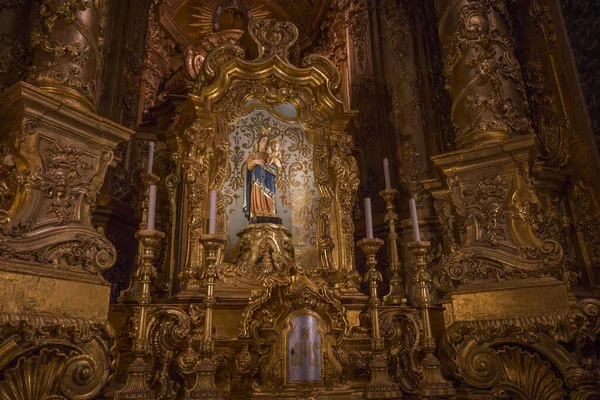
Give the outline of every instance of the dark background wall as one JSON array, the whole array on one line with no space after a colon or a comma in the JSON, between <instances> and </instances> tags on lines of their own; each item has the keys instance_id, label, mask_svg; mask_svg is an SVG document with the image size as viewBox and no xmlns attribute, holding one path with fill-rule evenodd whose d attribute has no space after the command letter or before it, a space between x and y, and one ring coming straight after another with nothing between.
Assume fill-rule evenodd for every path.
<instances>
[{"instance_id":1,"label":"dark background wall","mask_svg":"<svg viewBox=\"0 0 600 400\"><path fill-rule=\"evenodd\" d=\"M593 132L600 146L600 0L561 0L561 4L567 32L572 49L584 96L587 105Z\"/></svg>"}]
</instances>

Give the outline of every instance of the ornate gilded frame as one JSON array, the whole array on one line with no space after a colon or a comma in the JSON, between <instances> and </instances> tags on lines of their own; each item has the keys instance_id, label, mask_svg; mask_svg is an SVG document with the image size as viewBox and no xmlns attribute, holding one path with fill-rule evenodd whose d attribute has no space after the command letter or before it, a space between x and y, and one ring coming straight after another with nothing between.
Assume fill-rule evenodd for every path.
<instances>
[{"instance_id":1,"label":"ornate gilded frame","mask_svg":"<svg viewBox=\"0 0 600 400\"><path fill-rule=\"evenodd\" d=\"M229 162L229 145L226 128L248 113L247 102L255 98L270 109L284 103L291 103L297 110L298 120L308 135L314 137L314 164L316 185L321 197L318 216L317 243L320 268L335 274L344 288L356 287L358 281L354 266L354 226L352 218L352 208L359 181L356 161L352 155L353 142L346 128L356 112L346 110L340 98L340 76L333 63L319 55L309 55L302 60L302 68L293 65L288 58L289 50L297 40L298 29L290 22L279 23L273 20L253 20L249 25L250 35L258 46L258 56L252 61L244 60L245 52L240 46L227 44L219 47L209 53L200 69L194 64L186 65L189 75L196 77L195 88L179 110L180 117L175 127L178 143L178 151L182 153L186 195L188 199L186 229L185 270L201 269L203 256L200 235L206 232L208 224L208 194L211 189L222 190ZM217 224L217 234L226 232L225 206L219 193Z\"/></svg>"}]
</instances>

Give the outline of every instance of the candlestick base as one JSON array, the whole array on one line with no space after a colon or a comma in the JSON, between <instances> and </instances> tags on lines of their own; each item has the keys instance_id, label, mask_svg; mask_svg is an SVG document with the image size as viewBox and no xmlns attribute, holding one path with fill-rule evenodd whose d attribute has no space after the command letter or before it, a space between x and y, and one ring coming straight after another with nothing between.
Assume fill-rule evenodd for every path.
<instances>
[{"instance_id":1,"label":"candlestick base","mask_svg":"<svg viewBox=\"0 0 600 400\"><path fill-rule=\"evenodd\" d=\"M216 367L208 357L204 357L198 365L196 371L196 380L193 387L185 392L185 400L199 399L208 400L219 400L223 398L221 391L217 390L215 382L215 377Z\"/></svg>"},{"instance_id":2,"label":"candlestick base","mask_svg":"<svg viewBox=\"0 0 600 400\"><path fill-rule=\"evenodd\" d=\"M390 290L388 294L384 296L383 300L383 304L387 306L393 305L404 306L408 305L407 297L404 291L403 282L402 278L396 274L390 279Z\"/></svg>"},{"instance_id":3,"label":"candlestick base","mask_svg":"<svg viewBox=\"0 0 600 400\"><path fill-rule=\"evenodd\" d=\"M363 394L363 399L394 399L401 398L402 394L399 389L399 385L391 381L388 373L387 356L383 344L383 340L380 333L379 318L379 308L380 302L377 293L377 287L378 283L381 279L381 275L376 268L376 255L378 251L383 244L383 240L376 238L365 238L356 243L367 257L367 262L368 270L365 276L365 281L369 283L370 290L369 307L371 316L372 336L372 355L369 365L371 376Z\"/></svg>"},{"instance_id":4,"label":"candlestick base","mask_svg":"<svg viewBox=\"0 0 600 400\"><path fill-rule=\"evenodd\" d=\"M155 392L148 387L146 376L150 373L150 369L147 363L142 356L137 355L129 366L127 372L127 378L125 386L119 391L115 392L114 397L115 400L135 399L138 400L155 400Z\"/></svg>"},{"instance_id":5,"label":"candlestick base","mask_svg":"<svg viewBox=\"0 0 600 400\"><path fill-rule=\"evenodd\" d=\"M437 397L444 398L448 398L455 395L456 391L453 387L452 383L444 378L441 373L441 366L439 360L431 353L427 353L421 362L423 370L421 379L419 383L418 393L421 398Z\"/></svg>"},{"instance_id":6,"label":"candlestick base","mask_svg":"<svg viewBox=\"0 0 600 400\"><path fill-rule=\"evenodd\" d=\"M372 357L369 363L370 373L370 379L363 394L363 399L398 399L402 397L402 393L399 388L399 385L391 381L388 372L387 354L382 350L372 352Z\"/></svg>"}]
</instances>

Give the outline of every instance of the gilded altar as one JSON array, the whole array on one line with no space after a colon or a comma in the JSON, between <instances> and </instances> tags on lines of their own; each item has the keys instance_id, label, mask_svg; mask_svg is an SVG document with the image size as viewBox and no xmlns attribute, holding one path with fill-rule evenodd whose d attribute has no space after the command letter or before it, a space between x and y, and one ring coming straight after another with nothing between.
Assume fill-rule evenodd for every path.
<instances>
[{"instance_id":1,"label":"gilded altar","mask_svg":"<svg viewBox=\"0 0 600 400\"><path fill-rule=\"evenodd\" d=\"M484 0L135 0L0 0L0 399L400 399L600 399L600 157L593 85L573 28L573 0L488 1Z\"/></svg>"},{"instance_id":2,"label":"gilded altar","mask_svg":"<svg viewBox=\"0 0 600 400\"><path fill-rule=\"evenodd\" d=\"M179 107L177 123L165 135L165 142L174 144L180 173L173 191L167 235L166 252L173 255L171 246L179 248L179 254L169 262L179 263L181 272L164 277L164 270L176 272L177 268L163 268L162 280L172 288L169 298L151 300L143 297L154 284L158 272L138 270L120 299L131 304L121 310L139 310L129 317L138 332L133 345L133 360L128 368L125 386L114 397L149 396L159 387L164 396L175 396L177 384L189 398L244 396L260 398L296 398L300 396L323 396L342 399L360 396L370 368L373 318L377 318L378 373L389 386L388 390L372 379L374 398L381 395L389 397L400 393L399 385L390 383L387 371L387 358L381 344L393 341L380 332L379 310L375 304L376 292L369 297L360 291L361 278L355 267L355 247L352 209L359 182L350 124L355 112L347 110L340 98L340 76L335 66L322 55L308 55L297 68L287 57L299 34L293 23L257 19L249 24L249 34L258 46L257 58L246 60L243 48L228 43L209 52L200 70L188 65L187 73L195 78L194 90ZM382 309L381 328L404 339L389 345L398 352L408 352L410 360L395 368L414 373L422 316L416 308ZM261 174L250 173L275 157L279 158L271 187ZM264 192L275 202L267 214L251 215L248 202L264 203ZM151 386L140 381L140 370L149 372L158 368L163 371ZM210 191L216 191L215 212L210 216ZM412 378L404 386L415 392L418 383ZM210 218L215 218L214 232L210 232ZM148 362L148 352L160 365ZM148 252L141 245L140 254Z\"/></svg>"}]
</instances>

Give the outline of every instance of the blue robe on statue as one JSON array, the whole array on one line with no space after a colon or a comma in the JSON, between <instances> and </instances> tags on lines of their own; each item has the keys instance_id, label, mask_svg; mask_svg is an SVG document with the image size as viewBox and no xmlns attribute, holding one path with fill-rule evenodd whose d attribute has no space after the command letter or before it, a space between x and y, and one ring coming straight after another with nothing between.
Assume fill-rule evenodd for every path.
<instances>
[{"instance_id":1,"label":"blue robe on statue","mask_svg":"<svg viewBox=\"0 0 600 400\"><path fill-rule=\"evenodd\" d=\"M262 216L276 216L275 211L276 181L277 167L274 165L255 165L253 169L246 172L245 199L243 208L244 214L249 221L252 217ZM265 206L265 204L252 204L253 198L253 191L260 191L260 194L255 192L254 199L258 197L264 196L266 202L271 204L271 206Z\"/></svg>"}]
</instances>

